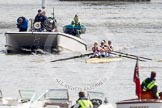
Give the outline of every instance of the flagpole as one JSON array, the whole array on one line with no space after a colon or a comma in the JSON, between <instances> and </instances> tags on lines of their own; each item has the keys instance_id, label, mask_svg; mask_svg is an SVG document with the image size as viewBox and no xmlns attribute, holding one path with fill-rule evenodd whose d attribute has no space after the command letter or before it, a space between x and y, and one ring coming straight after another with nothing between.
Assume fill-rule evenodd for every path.
<instances>
[{"instance_id":1,"label":"flagpole","mask_svg":"<svg viewBox=\"0 0 162 108\"><path fill-rule=\"evenodd\" d=\"M139 100L141 100L141 87L139 73L139 63L138 65L139 58L137 56L137 58L134 71L134 75L133 80L135 84L136 88L136 95L137 95Z\"/></svg>"},{"instance_id":2,"label":"flagpole","mask_svg":"<svg viewBox=\"0 0 162 108\"><path fill-rule=\"evenodd\" d=\"M137 60L138 70L139 72L139 57L137 57ZM141 91L140 89L139 96L140 97L138 97L141 102ZM141 84L140 81L140 74L139 77L139 83ZM139 74L139 73L138 72L138 74ZM141 86L141 85L140 85L140 86Z\"/></svg>"}]
</instances>

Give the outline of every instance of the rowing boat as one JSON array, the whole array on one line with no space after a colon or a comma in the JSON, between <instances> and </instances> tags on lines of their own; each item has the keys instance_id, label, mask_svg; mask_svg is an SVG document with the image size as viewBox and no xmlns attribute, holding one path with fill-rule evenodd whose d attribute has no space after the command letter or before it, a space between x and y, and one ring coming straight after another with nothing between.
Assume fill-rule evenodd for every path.
<instances>
[{"instance_id":1,"label":"rowing boat","mask_svg":"<svg viewBox=\"0 0 162 108\"><path fill-rule=\"evenodd\" d=\"M120 57L107 57L105 58L90 58L86 60L86 63L105 63L119 61L123 59Z\"/></svg>"}]
</instances>

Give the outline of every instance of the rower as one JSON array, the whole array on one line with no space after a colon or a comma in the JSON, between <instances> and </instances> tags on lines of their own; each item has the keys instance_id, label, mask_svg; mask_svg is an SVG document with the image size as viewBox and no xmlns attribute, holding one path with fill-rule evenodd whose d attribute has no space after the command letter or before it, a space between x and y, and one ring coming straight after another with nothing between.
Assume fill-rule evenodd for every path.
<instances>
[{"instance_id":1,"label":"rower","mask_svg":"<svg viewBox=\"0 0 162 108\"><path fill-rule=\"evenodd\" d=\"M112 43L109 39L108 44L106 48L106 57L109 57L111 53L113 50L113 48L111 44L112 44Z\"/></svg>"},{"instance_id":2,"label":"rower","mask_svg":"<svg viewBox=\"0 0 162 108\"><path fill-rule=\"evenodd\" d=\"M100 50L100 55L101 57L105 57L106 56L105 53L105 47L106 49L105 44L105 42L103 41L101 41Z\"/></svg>"},{"instance_id":3,"label":"rower","mask_svg":"<svg viewBox=\"0 0 162 108\"><path fill-rule=\"evenodd\" d=\"M141 88L142 86L142 91L145 92L151 92L151 93L153 97L153 99L159 99L160 97L159 98L158 88L158 84L156 82L156 78L155 80L156 74L157 73L153 71L152 70L151 75L150 77L145 79L142 83Z\"/></svg>"},{"instance_id":4,"label":"rower","mask_svg":"<svg viewBox=\"0 0 162 108\"><path fill-rule=\"evenodd\" d=\"M94 42L94 46L92 47L93 55L91 58L98 58L100 55L98 44L98 42Z\"/></svg>"}]
</instances>

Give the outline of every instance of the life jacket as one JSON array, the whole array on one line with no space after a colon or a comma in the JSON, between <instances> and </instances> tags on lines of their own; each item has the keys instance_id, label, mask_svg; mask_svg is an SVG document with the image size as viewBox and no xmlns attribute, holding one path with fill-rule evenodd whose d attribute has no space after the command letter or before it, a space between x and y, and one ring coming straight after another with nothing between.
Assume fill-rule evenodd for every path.
<instances>
[{"instance_id":1,"label":"life jacket","mask_svg":"<svg viewBox=\"0 0 162 108\"><path fill-rule=\"evenodd\" d=\"M158 86L159 85L155 82L156 81L150 78L145 79L142 83L142 87L143 91L147 91L151 90L154 86Z\"/></svg>"},{"instance_id":2,"label":"life jacket","mask_svg":"<svg viewBox=\"0 0 162 108\"><path fill-rule=\"evenodd\" d=\"M80 26L80 19L78 17L78 21L75 21L75 19L72 20L72 25L75 26Z\"/></svg>"},{"instance_id":3,"label":"life jacket","mask_svg":"<svg viewBox=\"0 0 162 108\"><path fill-rule=\"evenodd\" d=\"M80 107L78 108L92 108L93 106L91 102L89 100L85 99L86 100L81 99L76 102L78 103Z\"/></svg>"}]
</instances>

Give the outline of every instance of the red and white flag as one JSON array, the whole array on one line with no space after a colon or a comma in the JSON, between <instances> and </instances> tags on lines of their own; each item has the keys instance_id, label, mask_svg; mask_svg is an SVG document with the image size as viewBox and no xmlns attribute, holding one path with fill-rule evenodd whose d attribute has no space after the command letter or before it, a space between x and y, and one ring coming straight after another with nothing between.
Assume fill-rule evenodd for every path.
<instances>
[{"instance_id":1,"label":"red and white flag","mask_svg":"<svg viewBox=\"0 0 162 108\"><path fill-rule=\"evenodd\" d=\"M138 59L137 59L134 71L134 75L133 80L136 85L136 94L140 100L141 96L141 87L140 83L139 72Z\"/></svg>"}]
</instances>

